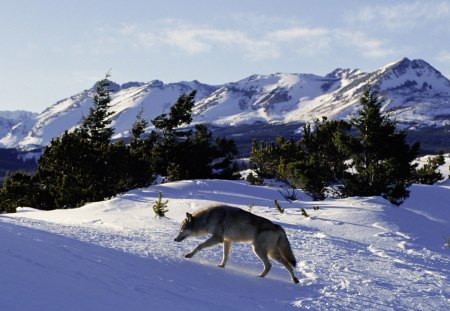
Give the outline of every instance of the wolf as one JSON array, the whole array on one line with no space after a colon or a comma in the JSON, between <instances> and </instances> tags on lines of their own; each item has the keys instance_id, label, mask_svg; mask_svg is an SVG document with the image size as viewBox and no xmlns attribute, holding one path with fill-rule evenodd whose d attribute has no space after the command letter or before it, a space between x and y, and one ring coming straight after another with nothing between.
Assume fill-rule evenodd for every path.
<instances>
[{"instance_id":1,"label":"wolf","mask_svg":"<svg viewBox=\"0 0 450 311\"><path fill-rule=\"evenodd\" d=\"M193 250L185 255L186 258L191 258L199 251L208 247L223 243L223 258L221 262L218 266L224 268L227 262L232 242L252 242L254 253L260 258L264 265L264 269L259 275L259 277L265 277L271 269L272 265L269 260L269 257L277 261L283 265L289 273L294 283L300 283L294 272L296 265L296 259L293 253L285 232L281 226L273 223L267 219L253 214L236 207L221 205L207 207L207 208L197 211L192 214L186 212L186 218L182 223L179 233L173 241L180 242L187 238L192 236L196 237L211 234L210 238L196 246Z\"/></svg>"}]
</instances>

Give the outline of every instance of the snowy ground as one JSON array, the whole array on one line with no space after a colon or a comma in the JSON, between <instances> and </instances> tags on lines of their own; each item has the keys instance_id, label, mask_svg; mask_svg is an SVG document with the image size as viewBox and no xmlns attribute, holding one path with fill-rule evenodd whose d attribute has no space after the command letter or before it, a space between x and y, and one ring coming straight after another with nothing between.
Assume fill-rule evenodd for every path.
<instances>
[{"instance_id":1,"label":"snowy ground","mask_svg":"<svg viewBox=\"0 0 450 311\"><path fill-rule=\"evenodd\" d=\"M299 190L299 200L291 204L285 201L276 188L250 186L242 181L195 180L170 183L132 191L109 201L89 204L79 209L44 212L22 207L17 214L0 214L0 263L2 267L0 286L0 310L282 310L301 309L326 310L450 310L450 248L445 247L445 237L450 238L450 185L449 181L433 186L415 185L411 187L411 196L403 206L397 208L381 198L354 198L313 202ZM191 259L185 259L184 255L203 239L188 240L178 243L173 241L185 213L215 203L231 204L253 212L280 224L285 228L298 261L297 273L301 284L292 284L287 272L278 263L264 280L255 276L262 270L262 265L248 244L235 244L232 249L229 264L225 270L216 267L221 258L221 246L202 251ZM159 219L154 217L152 206L160 190L169 202L167 218ZM286 209L281 215L273 206L274 198ZM301 215L300 208L305 208L312 217L306 218ZM320 210L313 210L313 206L319 206Z\"/></svg>"}]
</instances>

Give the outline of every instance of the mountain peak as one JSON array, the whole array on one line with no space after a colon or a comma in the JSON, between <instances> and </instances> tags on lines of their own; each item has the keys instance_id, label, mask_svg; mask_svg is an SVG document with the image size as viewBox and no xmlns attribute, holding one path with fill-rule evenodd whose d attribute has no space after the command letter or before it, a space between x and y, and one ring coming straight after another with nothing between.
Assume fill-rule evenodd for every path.
<instances>
[{"instance_id":1,"label":"mountain peak","mask_svg":"<svg viewBox=\"0 0 450 311\"><path fill-rule=\"evenodd\" d=\"M346 68L345 69L341 68L338 68L325 75L326 79L327 78L346 79L356 74L360 73L362 72L358 69L354 69Z\"/></svg>"}]
</instances>

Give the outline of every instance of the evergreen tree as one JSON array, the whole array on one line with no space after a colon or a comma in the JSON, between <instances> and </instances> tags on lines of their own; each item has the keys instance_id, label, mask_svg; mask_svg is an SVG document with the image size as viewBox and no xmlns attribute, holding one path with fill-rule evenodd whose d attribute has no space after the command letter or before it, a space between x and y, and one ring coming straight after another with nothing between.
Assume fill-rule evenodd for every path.
<instances>
[{"instance_id":1,"label":"evergreen tree","mask_svg":"<svg viewBox=\"0 0 450 311\"><path fill-rule=\"evenodd\" d=\"M160 218L165 217L165 215L168 211L168 206L167 208L168 201L167 199L164 203L162 200L162 192L159 192L159 196L158 200L154 203L153 208L153 210L156 216Z\"/></svg>"},{"instance_id":2,"label":"evergreen tree","mask_svg":"<svg viewBox=\"0 0 450 311\"><path fill-rule=\"evenodd\" d=\"M445 164L445 159L442 152L440 154L434 157L428 157L427 162L420 168L416 170L416 173L414 178L414 182L423 184L427 184L431 185L445 178L444 177L443 174L439 171L439 167Z\"/></svg>"},{"instance_id":3,"label":"evergreen tree","mask_svg":"<svg viewBox=\"0 0 450 311\"><path fill-rule=\"evenodd\" d=\"M329 121L324 117L321 121L315 120L312 129L310 124L306 124L303 128L303 135L298 144L302 150L302 156L296 160L288 163L283 171L285 177L293 186L301 188L315 200L322 200L326 198L326 188L340 181L347 167L345 161L348 155L340 149L340 144L346 141L347 133L351 126L345 121Z\"/></svg>"},{"instance_id":4,"label":"evergreen tree","mask_svg":"<svg viewBox=\"0 0 450 311\"><path fill-rule=\"evenodd\" d=\"M120 142L112 144L111 139L114 130L110 127L111 120L108 118L113 114L109 110L110 97L108 88L109 84L107 77L97 83L93 106L79 128L72 132L67 131L59 137L52 140L50 144L46 147L38 163L37 177L50 200L46 200L46 209L59 208L74 208L90 201L98 201L127 189L128 181L127 170L128 158L124 144Z\"/></svg>"},{"instance_id":5,"label":"evergreen tree","mask_svg":"<svg viewBox=\"0 0 450 311\"><path fill-rule=\"evenodd\" d=\"M356 131L356 135L344 146L351 158L353 172L345 172L343 180L344 184L343 193L350 196L370 196L381 195L394 204L399 205L409 196L408 188L415 167L411 163L417 155L419 146L417 142L411 148L405 141L406 134L401 131L397 133L395 123L381 113L381 106L383 102L379 97L377 93L368 88L364 93L360 101L362 108L351 122Z\"/></svg>"},{"instance_id":6,"label":"evergreen tree","mask_svg":"<svg viewBox=\"0 0 450 311\"><path fill-rule=\"evenodd\" d=\"M233 141L222 138L217 138L215 144L212 141L212 135L205 126L200 124L191 129L179 129L184 125L189 125L192 120L192 109L194 105L195 96L196 92L194 91L187 95L183 94L171 108L169 114L163 114L151 120L157 131L152 134L155 138L152 150L152 159L154 172L167 177L169 181L197 178L226 178L232 176L234 171L232 164L233 155L237 152Z\"/></svg>"},{"instance_id":7,"label":"evergreen tree","mask_svg":"<svg viewBox=\"0 0 450 311\"><path fill-rule=\"evenodd\" d=\"M130 131L131 136L129 150L130 154L129 171L132 178L129 188L136 188L148 186L153 182L154 176L152 154L152 150L157 139L156 135L154 132L146 138L143 137L144 132L148 125L148 122L142 118L143 110L141 109L136 118L136 120Z\"/></svg>"},{"instance_id":8,"label":"evergreen tree","mask_svg":"<svg viewBox=\"0 0 450 311\"><path fill-rule=\"evenodd\" d=\"M17 207L25 207L33 206L36 199L35 195L37 192L37 186L35 182L33 177L25 173L21 172L17 172L6 176L5 181L4 179L3 187L0 191L0 212L15 213Z\"/></svg>"},{"instance_id":9,"label":"evergreen tree","mask_svg":"<svg viewBox=\"0 0 450 311\"><path fill-rule=\"evenodd\" d=\"M110 92L108 88L110 84L108 80L110 75L108 73L105 78L97 83L96 92L93 99L94 103L90 109L87 117L83 119L81 126L77 130L83 138L88 138L94 143L106 144L110 142L113 134L113 130L110 126L111 121L109 117L114 113L109 110L109 105L111 101Z\"/></svg>"}]
</instances>

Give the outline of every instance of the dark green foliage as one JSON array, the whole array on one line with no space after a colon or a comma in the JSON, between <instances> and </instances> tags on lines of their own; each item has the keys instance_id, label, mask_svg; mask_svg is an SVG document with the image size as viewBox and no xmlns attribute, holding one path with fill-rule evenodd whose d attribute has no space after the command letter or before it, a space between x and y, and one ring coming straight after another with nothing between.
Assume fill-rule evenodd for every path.
<instances>
[{"instance_id":1,"label":"dark green foliage","mask_svg":"<svg viewBox=\"0 0 450 311\"><path fill-rule=\"evenodd\" d=\"M151 185L156 174L167 176L169 180L175 180L197 178L234 178L236 169L233 163L233 157L236 151L233 141L218 137L213 144L211 134L204 125L197 125L192 129L179 129L183 125L188 125L192 120L192 108L194 104L195 90L187 95L181 95L168 114L162 114L153 120L156 130L146 137L142 137L149 123L142 119L141 109L131 130L131 138L128 146L122 139L112 143L113 130L110 126L112 113L109 109L110 98L108 76L98 83L93 106L78 128L71 132L67 131L57 138L53 139L45 149L38 163L37 174L33 177L18 174L11 176L0 193L1 204L0 211L14 211L17 205L29 205L41 209L72 208L80 206L88 202L102 200L131 189Z\"/></svg>"},{"instance_id":2,"label":"dark green foliage","mask_svg":"<svg viewBox=\"0 0 450 311\"><path fill-rule=\"evenodd\" d=\"M313 210L315 210L315 211L320 209L320 207L318 206L313 206Z\"/></svg>"},{"instance_id":3,"label":"dark green foliage","mask_svg":"<svg viewBox=\"0 0 450 311\"><path fill-rule=\"evenodd\" d=\"M62 208L72 208L77 206L84 202L99 200L104 198L101 194L97 193L96 189L100 188L104 178L95 175L97 171L104 172L104 162L99 158L94 145L89 139L82 138L75 132L70 133L66 131L62 136L55 139L44 149L44 153L39 160L38 165L37 177L42 185L48 192L52 200L46 203L47 209Z\"/></svg>"},{"instance_id":4,"label":"dark green foliage","mask_svg":"<svg viewBox=\"0 0 450 311\"><path fill-rule=\"evenodd\" d=\"M183 94L180 96L175 104L171 107L169 115L164 113L152 120L153 125L154 124L155 128L161 130L165 139L170 139L174 136L182 136L186 134L174 130L184 124L190 124L192 120L192 114L191 112L195 102L196 91L194 89L189 95Z\"/></svg>"},{"instance_id":5,"label":"dark green foliage","mask_svg":"<svg viewBox=\"0 0 450 311\"><path fill-rule=\"evenodd\" d=\"M274 205L275 207L280 213L284 213L284 208L281 207L277 200L274 200Z\"/></svg>"},{"instance_id":6,"label":"dark green foliage","mask_svg":"<svg viewBox=\"0 0 450 311\"><path fill-rule=\"evenodd\" d=\"M147 142L141 139L142 131L137 126L133 127L132 146L126 146L123 140L111 142L113 131L111 127L109 118L112 113L108 111L110 99L108 88L108 81L104 79L98 83L97 92L94 98L94 105L90 110L89 114L83 121L80 127L72 132L67 131L59 137L52 140L50 144L45 148L43 154L39 160L36 178L39 182L39 199L36 203L35 207L43 209L66 208L72 208L80 206L88 202L102 200L136 187L147 186L153 179L150 163L145 156ZM138 116L136 123L144 125ZM144 167L138 167L144 163Z\"/></svg>"},{"instance_id":7,"label":"dark green foliage","mask_svg":"<svg viewBox=\"0 0 450 311\"><path fill-rule=\"evenodd\" d=\"M158 200L154 203L153 208L153 210L156 216L160 218L165 217L166 212L168 212L168 206L167 208L168 201L167 199L164 203L162 200L162 192L159 192L159 196Z\"/></svg>"},{"instance_id":8,"label":"dark green foliage","mask_svg":"<svg viewBox=\"0 0 450 311\"><path fill-rule=\"evenodd\" d=\"M415 166L411 164L418 153L419 146L417 143L411 146L406 143L406 133L396 131L396 124L380 112L382 103L377 94L368 88L360 100L362 108L351 122L341 121L315 120L313 124L306 124L303 128L303 137L297 142L279 139L274 143L262 143L258 144L254 140L252 146L251 163L260 178L276 178L286 181L293 186L301 188L315 200L323 200L330 192L342 197L349 196L372 196L381 195L394 204L400 205L409 195L408 187L412 178Z\"/></svg>"},{"instance_id":9,"label":"dark green foliage","mask_svg":"<svg viewBox=\"0 0 450 311\"><path fill-rule=\"evenodd\" d=\"M438 181L444 179L443 174L437 169L441 166L445 164L445 159L442 153L434 157L428 157L427 162L422 167L417 169L414 178L413 182L432 185Z\"/></svg>"},{"instance_id":10,"label":"dark green foliage","mask_svg":"<svg viewBox=\"0 0 450 311\"><path fill-rule=\"evenodd\" d=\"M301 214L306 218L310 217L310 216L303 207L302 209L301 207Z\"/></svg>"},{"instance_id":11,"label":"dark green foliage","mask_svg":"<svg viewBox=\"0 0 450 311\"><path fill-rule=\"evenodd\" d=\"M250 172L247 177L246 180L252 185L260 186L263 185L263 179L258 176L257 174L253 174L253 172Z\"/></svg>"},{"instance_id":12,"label":"dark green foliage","mask_svg":"<svg viewBox=\"0 0 450 311\"><path fill-rule=\"evenodd\" d=\"M419 145L415 144L410 147L405 141L405 132L397 132L395 122L391 121L388 116L382 116L380 111L383 101L379 99L377 93L368 88L364 93L360 101L362 108L358 113L358 117L354 118L351 123L356 130L356 135L347 143L343 146L351 157L353 173L345 172L343 180L344 185L343 190L344 195L353 196L372 196L381 195L394 204L399 205L409 196L408 187L412 178L415 166L411 164L418 153Z\"/></svg>"},{"instance_id":13,"label":"dark green foliage","mask_svg":"<svg viewBox=\"0 0 450 311\"><path fill-rule=\"evenodd\" d=\"M152 153L154 171L163 176L167 176L168 180L172 181L184 179L207 178L233 178L237 169L233 165L233 158L237 151L233 141L222 138L217 138L214 144L212 141L212 135L205 126L201 124L197 125L192 129L180 129L179 127L183 125L188 125L192 120L192 109L194 102L196 92L194 91L187 95L181 95L175 104L171 108L169 114L163 114L151 120L158 132L153 133L155 138Z\"/></svg>"},{"instance_id":14,"label":"dark green foliage","mask_svg":"<svg viewBox=\"0 0 450 311\"><path fill-rule=\"evenodd\" d=\"M286 181L294 187L298 187L302 189L316 200L323 200L326 196L326 187L336 182L342 178L344 171L347 167L345 163L346 155L339 143L344 142L348 139L345 133L350 129L349 124L343 121L329 121L325 118L321 121L315 120L312 128L310 124L303 126L303 137L297 142L280 138L274 143L261 143L258 145L254 140L250 160L259 176L266 178L277 178Z\"/></svg>"},{"instance_id":15,"label":"dark green foliage","mask_svg":"<svg viewBox=\"0 0 450 311\"><path fill-rule=\"evenodd\" d=\"M322 200L327 197L326 187L332 185L341 180L345 170L348 168L345 162L347 155L340 145L344 143L348 140L346 132L351 128L348 123L344 121L328 121L325 117L320 121L315 119L312 130L310 123L303 127L303 136L299 143L302 153L302 157L295 161L288 164L285 175L291 184L301 188L315 200Z\"/></svg>"},{"instance_id":16,"label":"dark green foliage","mask_svg":"<svg viewBox=\"0 0 450 311\"><path fill-rule=\"evenodd\" d=\"M12 213L16 212L16 208L20 206L32 206L35 201L35 195L37 186L32 176L22 172L17 172L7 176L4 182L3 187L0 191L0 212Z\"/></svg>"},{"instance_id":17,"label":"dark green foliage","mask_svg":"<svg viewBox=\"0 0 450 311\"><path fill-rule=\"evenodd\" d=\"M298 144L292 140L286 140L279 136L276 141L271 143L263 142L259 144L254 139L252 143L252 149L250 159L250 163L252 167L261 178L276 178L283 179L286 175L284 171L286 163L290 163L303 156Z\"/></svg>"},{"instance_id":18,"label":"dark green foliage","mask_svg":"<svg viewBox=\"0 0 450 311\"><path fill-rule=\"evenodd\" d=\"M109 143L113 134L113 128L110 127L111 121L109 117L114 113L108 110L110 101L111 101L109 89L109 82L107 79L109 75L108 73L105 78L97 83L96 92L93 99L94 105L90 108L88 116L84 118L80 127L75 131L78 131L82 138L89 139L94 143L98 143L102 144Z\"/></svg>"}]
</instances>

